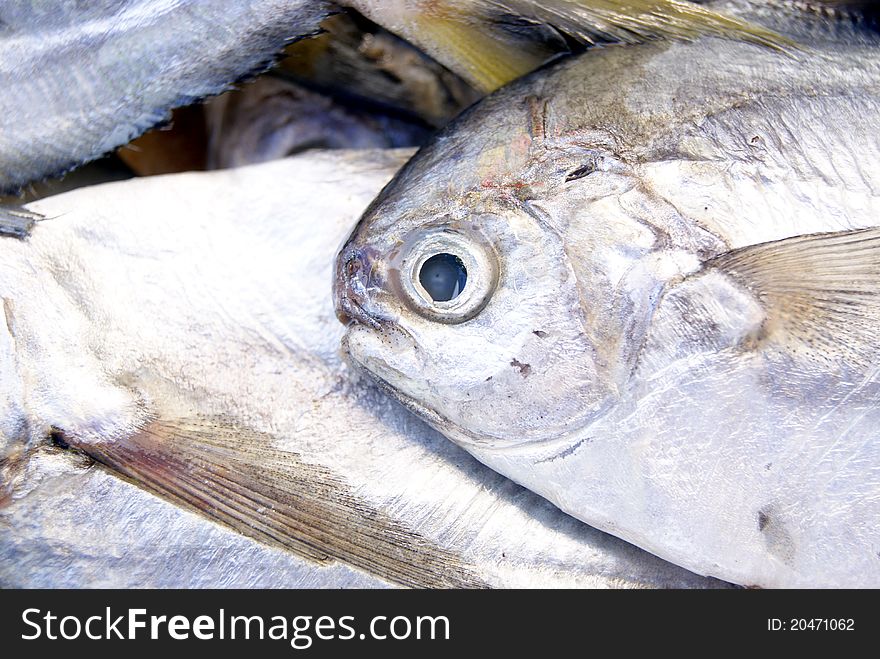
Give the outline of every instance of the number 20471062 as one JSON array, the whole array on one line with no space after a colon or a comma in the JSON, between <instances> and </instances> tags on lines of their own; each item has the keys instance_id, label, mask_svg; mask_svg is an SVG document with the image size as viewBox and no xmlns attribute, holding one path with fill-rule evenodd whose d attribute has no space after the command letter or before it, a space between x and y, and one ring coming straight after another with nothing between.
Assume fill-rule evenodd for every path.
<instances>
[{"instance_id":1,"label":"number 20471062","mask_svg":"<svg viewBox=\"0 0 880 659\"><path fill-rule=\"evenodd\" d=\"M774 618L769 618L767 630L772 631L853 631L855 626L854 619L838 618L794 618L786 620Z\"/></svg>"}]
</instances>

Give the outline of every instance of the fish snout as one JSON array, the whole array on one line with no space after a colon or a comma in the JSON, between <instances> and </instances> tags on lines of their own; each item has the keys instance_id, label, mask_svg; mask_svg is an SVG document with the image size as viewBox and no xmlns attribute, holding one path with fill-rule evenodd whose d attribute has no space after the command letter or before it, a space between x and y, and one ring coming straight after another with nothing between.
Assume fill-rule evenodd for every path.
<instances>
[{"instance_id":1,"label":"fish snout","mask_svg":"<svg viewBox=\"0 0 880 659\"><path fill-rule=\"evenodd\" d=\"M354 323L363 324L374 328L379 326L379 319L370 296L371 291L376 292L378 285L375 270L375 259L370 250L346 246L340 254L337 260L334 282L334 300L336 315L345 326Z\"/></svg>"}]
</instances>

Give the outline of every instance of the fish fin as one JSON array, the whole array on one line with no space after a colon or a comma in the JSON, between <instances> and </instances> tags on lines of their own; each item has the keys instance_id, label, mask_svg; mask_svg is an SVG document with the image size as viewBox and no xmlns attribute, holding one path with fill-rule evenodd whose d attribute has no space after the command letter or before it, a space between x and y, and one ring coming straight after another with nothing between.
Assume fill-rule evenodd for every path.
<instances>
[{"instance_id":1,"label":"fish fin","mask_svg":"<svg viewBox=\"0 0 880 659\"><path fill-rule=\"evenodd\" d=\"M765 319L757 335L750 339L756 347L770 343L801 353L860 366L877 363L877 347L880 342L880 227L860 230L799 236L774 242L758 244L729 252L709 261L707 265L722 271L754 294L763 307Z\"/></svg>"},{"instance_id":2,"label":"fish fin","mask_svg":"<svg viewBox=\"0 0 880 659\"><path fill-rule=\"evenodd\" d=\"M417 19L417 29L425 43L417 43L444 64L479 90L488 93L537 68L553 55L553 51L546 49L540 44L517 38L513 38L498 30L487 29L476 17L463 13L459 15L424 16Z\"/></svg>"},{"instance_id":3,"label":"fish fin","mask_svg":"<svg viewBox=\"0 0 880 659\"><path fill-rule=\"evenodd\" d=\"M130 437L103 443L79 442L73 437L64 436L65 444L81 452L143 488L264 543L281 547L320 564L338 560L401 585L420 587L470 587L486 585L454 555L369 505L327 468L303 461L296 453L276 449L276 439L270 435L207 419L155 420Z\"/></svg>"},{"instance_id":4,"label":"fish fin","mask_svg":"<svg viewBox=\"0 0 880 659\"><path fill-rule=\"evenodd\" d=\"M348 4L411 41L483 91L489 92L538 67L554 54L565 50L566 38L584 44L603 42L637 43L654 38L692 39L702 35L716 35L788 50L793 44L783 37L765 28L684 0L396 0L392 2L372 0L345 0ZM548 39L548 34L557 34L557 44Z\"/></svg>"},{"instance_id":5,"label":"fish fin","mask_svg":"<svg viewBox=\"0 0 880 659\"><path fill-rule=\"evenodd\" d=\"M792 46L786 38L768 29L716 11L687 0L554 0L547 1L527 0L501 0L498 4L523 17L551 24L569 37L585 42L606 41L636 43L655 38L691 39L704 35L711 35L756 43L782 49Z\"/></svg>"},{"instance_id":6,"label":"fish fin","mask_svg":"<svg viewBox=\"0 0 880 659\"><path fill-rule=\"evenodd\" d=\"M6 205L0 204L0 236L8 236L20 239L26 238L31 232L36 222L45 219L42 215L28 210L20 206Z\"/></svg>"}]
</instances>

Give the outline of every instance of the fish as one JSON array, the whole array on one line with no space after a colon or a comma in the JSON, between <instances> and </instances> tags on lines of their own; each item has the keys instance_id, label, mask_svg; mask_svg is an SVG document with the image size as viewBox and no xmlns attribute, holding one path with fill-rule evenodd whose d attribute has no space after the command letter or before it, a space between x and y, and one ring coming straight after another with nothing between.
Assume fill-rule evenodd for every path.
<instances>
[{"instance_id":1,"label":"fish","mask_svg":"<svg viewBox=\"0 0 880 659\"><path fill-rule=\"evenodd\" d=\"M24 209L44 217L25 238L0 237L0 583L4 587L728 587L724 583L699 577L579 522L471 458L347 366L338 350L344 329L336 320L332 297L333 257L365 208L413 151L409 150L309 151L298 156L237 169L139 178L82 188L31 202Z\"/></svg>"},{"instance_id":2,"label":"fish","mask_svg":"<svg viewBox=\"0 0 880 659\"><path fill-rule=\"evenodd\" d=\"M0 8L0 105L0 193L11 193L31 182L61 174L122 145L167 119L171 109L223 91L238 79L267 68L292 36L315 34L330 8L318 0L253 0L235 3L222 0L167 2L155 0L108 0L52 6L28 0L11 0Z\"/></svg>"},{"instance_id":3,"label":"fish","mask_svg":"<svg viewBox=\"0 0 880 659\"><path fill-rule=\"evenodd\" d=\"M880 52L877 33L848 21L829 21L825 15L732 3L708 5L760 23L804 45L798 55L713 37L595 49L532 74L485 98L444 129L410 161L374 201L338 255L335 294L348 359L405 405L477 459L554 503L563 511L696 573L755 587L877 587L880 583L880 369L876 348L880 332L880 154Z\"/></svg>"},{"instance_id":4,"label":"fish","mask_svg":"<svg viewBox=\"0 0 880 659\"><path fill-rule=\"evenodd\" d=\"M308 149L349 149L366 148L375 149L416 146L426 141L431 132L430 128L421 122L380 112L367 111L361 106L344 104L327 95L312 91L300 84L272 76L265 76L238 91L229 92L206 103L204 107L207 137L206 164L209 169L233 167L286 157Z\"/></svg>"},{"instance_id":5,"label":"fish","mask_svg":"<svg viewBox=\"0 0 880 659\"><path fill-rule=\"evenodd\" d=\"M352 106L418 122L433 128L441 127L483 95L460 77L424 53L417 47L373 23L352 9L332 16L321 23L322 33L315 37L299 41L284 50L284 57L271 73L332 97L339 102Z\"/></svg>"},{"instance_id":6,"label":"fish","mask_svg":"<svg viewBox=\"0 0 880 659\"><path fill-rule=\"evenodd\" d=\"M409 40L482 91L490 92L535 69L561 53L570 53L572 44L590 45L606 43L637 43L652 39L692 39L704 34L713 34L783 49L791 44L778 34L732 15L710 9L694 2L675 0L559 0L544 1L524 0L445 0L437 3L420 0L344 0L347 4L391 31Z\"/></svg>"},{"instance_id":7,"label":"fish","mask_svg":"<svg viewBox=\"0 0 880 659\"><path fill-rule=\"evenodd\" d=\"M220 93L270 67L290 43L320 33L322 22L343 6L320 0L178 0L101 0L50 7L31 0L9 0L0 7L0 194L14 194L30 183L61 175L130 142L144 132L170 120L172 110ZM679 0L556 0L552 2L490 2L486 0L445 0L428 3L345 2L341 4L365 11L379 25L395 28L419 46L440 54L441 62L490 89L539 65L555 51L546 47L546 34L557 21L574 37L587 37L596 30L630 40L668 36L688 39L704 31L781 46L772 34ZM400 24L402 15L418 18L415 25ZM555 38L557 48L568 49L564 39ZM521 23L542 26L523 31ZM528 44L535 39L545 44L532 48Z\"/></svg>"}]
</instances>

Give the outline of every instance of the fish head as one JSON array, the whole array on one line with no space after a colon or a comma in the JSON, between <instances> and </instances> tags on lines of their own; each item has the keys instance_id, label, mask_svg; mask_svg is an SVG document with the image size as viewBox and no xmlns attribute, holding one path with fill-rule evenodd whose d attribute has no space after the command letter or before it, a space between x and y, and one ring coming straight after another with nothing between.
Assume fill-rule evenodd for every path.
<instances>
[{"instance_id":1,"label":"fish head","mask_svg":"<svg viewBox=\"0 0 880 659\"><path fill-rule=\"evenodd\" d=\"M443 430L466 429L472 438L493 443L514 435L520 439L540 439L585 411L571 405L589 399L600 405L605 393L601 361L580 325L577 286L558 250L546 248L539 224L525 213L485 214L464 223L444 221L413 227L399 242L349 243L340 255L336 283L337 312L348 325L344 348L350 358L376 377L402 401ZM556 312L566 305L568 313Z\"/></svg>"},{"instance_id":2,"label":"fish head","mask_svg":"<svg viewBox=\"0 0 880 659\"><path fill-rule=\"evenodd\" d=\"M489 133L468 115L416 156L372 204L338 255L335 282L336 313L348 327L342 350L404 404L461 445L505 447L554 441L589 423L615 402L620 374L620 323L611 322L618 335L610 341L607 317L619 313L614 287L599 288L581 278L585 245L569 243L568 219L553 216L567 204L542 207L540 199L558 199L561 187L572 182L572 172L583 168L584 147L552 145L535 132L534 103L529 101L507 105ZM609 168L608 181L595 180L592 186L615 185L620 176ZM598 251L603 237L591 236ZM546 159L549 147L560 152ZM490 113L495 99L486 100ZM608 234L606 243L620 240ZM610 153L602 162L613 163Z\"/></svg>"}]
</instances>

